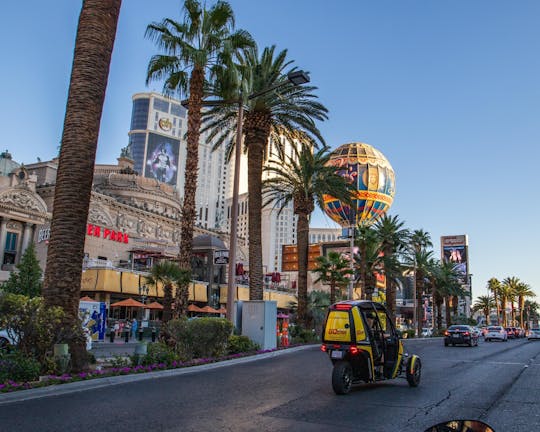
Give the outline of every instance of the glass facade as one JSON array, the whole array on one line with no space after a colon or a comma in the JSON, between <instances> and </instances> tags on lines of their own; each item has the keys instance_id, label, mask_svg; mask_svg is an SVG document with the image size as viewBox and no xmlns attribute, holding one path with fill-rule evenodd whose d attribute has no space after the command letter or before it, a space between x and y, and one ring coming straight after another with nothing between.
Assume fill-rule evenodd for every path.
<instances>
[{"instance_id":1,"label":"glass facade","mask_svg":"<svg viewBox=\"0 0 540 432\"><path fill-rule=\"evenodd\" d=\"M131 149L131 154L134 161L134 169L141 175L143 174L144 160L145 145L146 137L146 133L134 133L130 135L129 141L129 145Z\"/></svg>"},{"instance_id":2,"label":"glass facade","mask_svg":"<svg viewBox=\"0 0 540 432\"><path fill-rule=\"evenodd\" d=\"M153 108L156 110L167 113L169 112L169 102L165 101L160 99L154 98L153 103Z\"/></svg>"},{"instance_id":3,"label":"glass facade","mask_svg":"<svg viewBox=\"0 0 540 432\"><path fill-rule=\"evenodd\" d=\"M171 103L171 108L170 113L173 115L180 117L184 117L185 115L185 109L179 104Z\"/></svg>"},{"instance_id":4,"label":"glass facade","mask_svg":"<svg viewBox=\"0 0 540 432\"><path fill-rule=\"evenodd\" d=\"M132 115L131 122L131 130L144 130L147 128L149 105L149 99L143 98L145 99L137 99L133 101Z\"/></svg>"}]
</instances>

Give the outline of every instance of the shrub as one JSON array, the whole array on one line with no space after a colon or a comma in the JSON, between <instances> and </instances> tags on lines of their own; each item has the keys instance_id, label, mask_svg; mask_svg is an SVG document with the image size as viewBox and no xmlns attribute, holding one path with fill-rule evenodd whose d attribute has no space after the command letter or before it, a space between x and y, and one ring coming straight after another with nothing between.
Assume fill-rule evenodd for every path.
<instances>
[{"instance_id":1,"label":"shrub","mask_svg":"<svg viewBox=\"0 0 540 432\"><path fill-rule=\"evenodd\" d=\"M408 329L403 332L404 336L406 335L406 338L414 338L415 336L415 330L413 329Z\"/></svg>"},{"instance_id":2,"label":"shrub","mask_svg":"<svg viewBox=\"0 0 540 432\"><path fill-rule=\"evenodd\" d=\"M132 361L128 358L119 355L115 355L110 361L111 366L116 368L120 368L130 366Z\"/></svg>"},{"instance_id":3,"label":"shrub","mask_svg":"<svg viewBox=\"0 0 540 432\"><path fill-rule=\"evenodd\" d=\"M229 336L231 335L233 326L231 322L223 318L202 318L194 320L188 321L188 331L192 337L191 341L194 358L213 357L225 354L227 350Z\"/></svg>"},{"instance_id":4,"label":"shrub","mask_svg":"<svg viewBox=\"0 0 540 432\"><path fill-rule=\"evenodd\" d=\"M233 354L242 353L260 350L260 346L247 337L248 336L230 335L228 341L228 346L227 350L228 354Z\"/></svg>"},{"instance_id":5,"label":"shrub","mask_svg":"<svg viewBox=\"0 0 540 432\"><path fill-rule=\"evenodd\" d=\"M52 352L54 343L60 343L65 336L57 330L65 313L58 307L46 307L41 297L29 298L23 295L4 293L0 296L0 328L6 328L17 342L17 349L26 357L31 357L41 363L45 363L46 357Z\"/></svg>"},{"instance_id":6,"label":"shrub","mask_svg":"<svg viewBox=\"0 0 540 432\"><path fill-rule=\"evenodd\" d=\"M41 366L39 362L32 358L24 355L24 354L18 351L13 352L0 357L0 382L5 382L9 380L20 382L34 381L38 379L40 374Z\"/></svg>"},{"instance_id":7,"label":"shrub","mask_svg":"<svg viewBox=\"0 0 540 432\"><path fill-rule=\"evenodd\" d=\"M315 330L306 329L298 325L292 325L294 326L289 326L289 328L291 343L305 343L316 342L320 340L319 336L313 331Z\"/></svg>"},{"instance_id":8,"label":"shrub","mask_svg":"<svg viewBox=\"0 0 540 432\"><path fill-rule=\"evenodd\" d=\"M153 343L149 343L147 347L147 354L143 358L141 362L142 365L160 364L163 363L170 365L175 361L180 360L180 356L175 352L173 348L162 342L157 342Z\"/></svg>"}]
</instances>

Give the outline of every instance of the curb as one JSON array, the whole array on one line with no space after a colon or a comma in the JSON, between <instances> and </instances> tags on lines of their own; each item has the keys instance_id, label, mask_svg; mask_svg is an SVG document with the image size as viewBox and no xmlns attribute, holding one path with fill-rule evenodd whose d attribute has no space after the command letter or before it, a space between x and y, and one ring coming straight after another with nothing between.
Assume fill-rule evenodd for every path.
<instances>
[{"instance_id":1,"label":"curb","mask_svg":"<svg viewBox=\"0 0 540 432\"><path fill-rule=\"evenodd\" d=\"M225 367L232 365L246 363L276 357L282 355L312 348L318 346L318 344L310 344L297 347L284 349L266 353L210 363L202 365L181 368L127 375L122 375L100 378L96 378L85 381L79 381L71 383L57 384L34 389L22 390L6 393L0 393L0 406L12 403L79 392L101 388L113 385L117 385L145 380L176 376L193 373Z\"/></svg>"}]
</instances>

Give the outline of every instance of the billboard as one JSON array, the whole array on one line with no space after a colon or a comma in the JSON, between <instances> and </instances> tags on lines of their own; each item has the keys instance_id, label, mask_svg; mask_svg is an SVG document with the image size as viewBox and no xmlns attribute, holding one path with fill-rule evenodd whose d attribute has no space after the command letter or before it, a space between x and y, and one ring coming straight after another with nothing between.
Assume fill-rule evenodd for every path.
<instances>
[{"instance_id":1,"label":"billboard","mask_svg":"<svg viewBox=\"0 0 540 432\"><path fill-rule=\"evenodd\" d=\"M161 182L176 186L178 171L178 164L180 141L175 139L153 133L149 133L146 157L145 170L145 177L149 178L153 178Z\"/></svg>"},{"instance_id":2,"label":"billboard","mask_svg":"<svg viewBox=\"0 0 540 432\"><path fill-rule=\"evenodd\" d=\"M460 279L461 283L466 284L467 282L467 276L469 272L468 259L468 239L466 235L458 235L454 236L441 236L441 259L445 262L451 262L455 264L460 275Z\"/></svg>"}]
</instances>

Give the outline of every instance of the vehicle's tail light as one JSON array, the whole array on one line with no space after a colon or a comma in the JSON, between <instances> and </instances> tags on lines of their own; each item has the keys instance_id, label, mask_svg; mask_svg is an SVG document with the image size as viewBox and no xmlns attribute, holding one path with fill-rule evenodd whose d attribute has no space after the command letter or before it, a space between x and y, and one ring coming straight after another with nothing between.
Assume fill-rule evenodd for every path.
<instances>
[{"instance_id":1,"label":"vehicle's tail light","mask_svg":"<svg viewBox=\"0 0 540 432\"><path fill-rule=\"evenodd\" d=\"M447 331L444 332L445 336L449 336L449 332Z\"/></svg>"},{"instance_id":2,"label":"vehicle's tail light","mask_svg":"<svg viewBox=\"0 0 540 432\"><path fill-rule=\"evenodd\" d=\"M339 304L339 303L334 306L334 309L339 310L350 310L352 307L352 305L348 304Z\"/></svg>"},{"instance_id":3,"label":"vehicle's tail light","mask_svg":"<svg viewBox=\"0 0 540 432\"><path fill-rule=\"evenodd\" d=\"M464 336L469 336L469 332L467 331L465 331L464 334Z\"/></svg>"},{"instance_id":4,"label":"vehicle's tail light","mask_svg":"<svg viewBox=\"0 0 540 432\"><path fill-rule=\"evenodd\" d=\"M359 353L359 349L357 347L353 346L352 345L349 349L350 353L353 355L355 355Z\"/></svg>"},{"instance_id":5,"label":"vehicle's tail light","mask_svg":"<svg viewBox=\"0 0 540 432\"><path fill-rule=\"evenodd\" d=\"M321 351L326 352L327 350L327 349L326 345L322 344L324 345L321 345Z\"/></svg>"}]
</instances>

